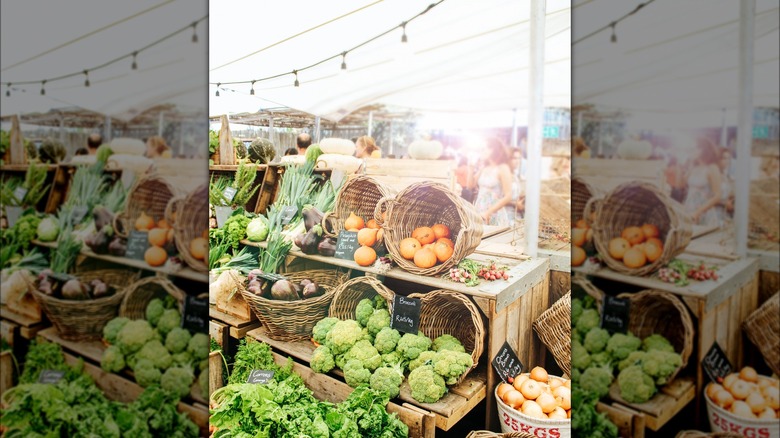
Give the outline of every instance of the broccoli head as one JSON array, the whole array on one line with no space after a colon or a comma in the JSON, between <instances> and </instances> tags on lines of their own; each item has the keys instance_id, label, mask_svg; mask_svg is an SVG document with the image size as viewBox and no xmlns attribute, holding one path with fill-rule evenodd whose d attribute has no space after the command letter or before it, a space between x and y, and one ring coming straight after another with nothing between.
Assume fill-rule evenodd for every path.
<instances>
[{"instance_id":1,"label":"broccoli head","mask_svg":"<svg viewBox=\"0 0 780 438\"><path fill-rule=\"evenodd\" d=\"M172 364L172 357L166 348L162 344L162 343L156 340L152 340L144 345L138 352L136 355L136 360L141 360L146 359L152 362L156 368L163 369L169 368Z\"/></svg>"},{"instance_id":2,"label":"broccoli head","mask_svg":"<svg viewBox=\"0 0 780 438\"><path fill-rule=\"evenodd\" d=\"M581 375L581 371L578 369L573 367L571 375L571 379L573 383L578 384Z\"/></svg>"},{"instance_id":3,"label":"broccoli head","mask_svg":"<svg viewBox=\"0 0 780 438\"><path fill-rule=\"evenodd\" d=\"M103 331L103 338L110 344L115 344L117 336L119 332L130 320L124 317L118 317L111 320L104 326Z\"/></svg>"},{"instance_id":4,"label":"broccoli head","mask_svg":"<svg viewBox=\"0 0 780 438\"><path fill-rule=\"evenodd\" d=\"M619 373L618 378L618 384L620 389L621 397L631 403L643 403L648 401L656 393L656 387L654 383L653 378L643 372L642 367L634 365L626 368Z\"/></svg>"},{"instance_id":5,"label":"broccoli head","mask_svg":"<svg viewBox=\"0 0 780 438\"><path fill-rule=\"evenodd\" d=\"M180 327L174 327L167 335L165 339L165 347L172 353L180 353L186 350L192 337L189 331Z\"/></svg>"},{"instance_id":6,"label":"broccoli head","mask_svg":"<svg viewBox=\"0 0 780 438\"><path fill-rule=\"evenodd\" d=\"M601 328L593 328L586 333L584 340L583 345L590 354L598 353L604 350L610 338L609 332L605 329Z\"/></svg>"},{"instance_id":7,"label":"broccoli head","mask_svg":"<svg viewBox=\"0 0 780 438\"><path fill-rule=\"evenodd\" d=\"M159 369L148 359L140 359L135 361L132 368L134 373L135 380L140 386L145 388L150 386L159 384L162 375Z\"/></svg>"},{"instance_id":8,"label":"broccoli head","mask_svg":"<svg viewBox=\"0 0 780 438\"><path fill-rule=\"evenodd\" d=\"M343 321L338 321L328 333L326 337L326 344L334 355L344 354L358 341L364 338L361 326L355 320L345 320Z\"/></svg>"},{"instance_id":9,"label":"broccoli head","mask_svg":"<svg viewBox=\"0 0 780 438\"><path fill-rule=\"evenodd\" d=\"M361 362L365 368L372 372L382 364L382 360L380 355L376 348L367 340L360 340L350 349L346 356L346 361L357 360Z\"/></svg>"},{"instance_id":10,"label":"broccoli head","mask_svg":"<svg viewBox=\"0 0 780 438\"><path fill-rule=\"evenodd\" d=\"M172 366L184 367L185 366L191 366L194 361L190 353L183 351L183 352L172 354Z\"/></svg>"},{"instance_id":11,"label":"broccoli head","mask_svg":"<svg viewBox=\"0 0 780 438\"><path fill-rule=\"evenodd\" d=\"M473 360L470 354L463 352L459 352L448 350L443 350L438 352L433 360L433 367L435 372L443 377L447 385L452 385L456 384L459 377L473 365Z\"/></svg>"},{"instance_id":12,"label":"broccoli head","mask_svg":"<svg viewBox=\"0 0 780 438\"><path fill-rule=\"evenodd\" d=\"M383 366L376 369L372 375L369 382L371 388L386 395L391 399L392 399L398 396L400 392L400 387L404 378L404 371L402 365L397 364L392 366Z\"/></svg>"},{"instance_id":13,"label":"broccoli head","mask_svg":"<svg viewBox=\"0 0 780 438\"><path fill-rule=\"evenodd\" d=\"M571 299L571 321L576 322L582 314L583 309L583 305L581 300L577 298Z\"/></svg>"},{"instance_id":14,"label":"broccoli head","mask_svg":"<svg viewBox=\"0 0 780 438\"><path fill-rule=\"evenodd\" d=\"M203 359L205 360L201 360L198 365L198 370L201 371L207 371L209 366L209 359Z\"/></svg>"},{"instance_id":15,"label":"broccoli head","mask_svg":"<svg viewBox=\"0 0 780 438\"><path fill-rule=\"evenodd\" d=\"M207 359L209 355L210 349L210 343L208 335L204 333L195 333L192 337L188 343L187 352L191 355L193 359L197 361Z\"/></svg>"},{"instance_id":16,"label":"broccoli head","mask_svg":"<svg viewBox=\"0 0 780 438\"><path fill-rule=\"evenodd\" d=\"M396 330L389 327L385 327L378 332L374 340L374 345L380 354L386 354L395 350L397 344L401 337L401 333Z\"/></svg>"},{"instance_id":17,"label":"broccoli head","mask_svg":"<svg viewBox=\"0 0 780 438\"><path fill-rule=\"evenodd\" d=\"M345 364L343 368L344 376L346 383L350 386L354 388L364 384L369 384L370 380L372 374L370 370L366 369L361 361L354 359L350 359Z\"/></svg>"},{"instance_id":18,"label":"broccoli head","mask_svg":"<svg viewBox=\"0 0 780 438\"><path fill-rule=\"evenodd\" d=\"M312 331L312 337L314 341L320 344L324 344L328 333L339 320L338 318L332 317L327 317L317 322Z\"/></svg>"},{"instance_id":19,"label":"broccoli head","mask_svg":"<svg viewBox=\"0 0 780 438\"><path fill-rule=\"evenodd\" d=\"M417 368L410 372L408 377L408 381L411 391L411 396L417 401L423 403L434 403L440 399L447 391L446 385L444 379L440 375L435 372L433 367L429 365L425 365Z\"/></svg>"},{"instance_id":20,"label":"broccoli head","mask_svg":"<svg viewBox=\"0 0 780 438\"><path fill-rule=\"evenodd\" d=\"M609 340L606 347L606 351L610 354L613 359L620 360L626 359L630 353L637 351L641 347L642 341L637 337L630 333L626 334L616 333Z\"/></svg>"},{"instance_id":21,"label":"broccoli head","mask_svg":"<svg viewBox=\"0 0 780 438\"><path fill-rule=\"evenodd\" d=\"M160 384L163 389L179 397L183 397L190 393L194 377L192 370L188 368L180 367L174 367L167 369L160 379Z\"/></svg>"},{"instance_id":22,"label":"broccoli head","mask_svg":"<svg viewBox=\"0 0 780 438\"><path fill-rule=\"evenodd\" d=\"M374 307L376 309L388 309L388 305L386 299L378 294L373 297Z\"/></svg>"},{"instance_id":23,"label":"broccoli head","mask_svg":"<svg viewBox=\"0 0 780 438\"><path fill-rule=\"evenodd\" d=\"M437 352L431 351L424 351L415 359L408 362L408 368L410 371L424 365L433 365L434 360L437 356Z\"/></svg>"},{"instance_id":24,"label":"broccoli head","mask_svg":"<svg viewBox=\"0 0 780 438\"><path fill-rule=\"evenodd\" d=\"M162 317L160 317L156 327L162 336L165 337L173 328L181 326L181 315L178 309L167 309L163 311Z\"/></svg>"},{"instance_id":25,"label":"broccoli head","mask_svg":"<svg viewBox=\"0 0 780 438\"><path fill-rule=\"evenodd\" d=\"M447 350L465 353L465 348L459 340L453 336L448 334L444 334L434 339L432 346L433 351Z\"/></svg>"},{"instance_id":26,"label":"broccoli head","mask_svg":"<svg viewBox=\"0 0 780 438\"><path fill-rule=\"evenodd\" d=\"M588 295L587 295L583 297L582 301L583 309L593 309L597 308L596 301L592 296Z\"/></svg>"},{"instance_id":27,"label":"broccoli head","mask_svg":"<svg viewBox=\"0 0 780 438\"><path fill-rule=\"evenodd\" d=\"M160 298L153 298L147 305L145 312L145 317L148 322L154 327L156 327L165 310L165 306L163 302Z\"/></svg>"},{"instance_id":28,"label":"broccoli head","mask_svg":"<svg viewBox=\"0 0 780 438\"><path fill-rule=\"evenodd\" d=\"M118 372L125 368L125 360L120 348L114 345L111 345L104 351L101 360L101 367L106 371L114 373Z\"/></svg>"},{"instance_id":29,"label":"broccoli head","mask_svg":"<svg viewBox=\"0 0 780 438\"><path fill-rule=\"evenodd\" d=\"M117 334L117 344L120 348L123 354L127 355L135 353L140 350L143 346L145 344L154 337L154 332L152 328L146 320L133 320L128 322L127 322Z\"/></svg>"},{"instance_id":30,"label":"broccoli head","mask_svg":"<svg viewBox=\"0 0 780 438\"><path fill-rule=\"evenodd\" d=\"M601 351L601 352L590 355L591 361L591 366L602 366L607 365L611 366L612 360L610 355L605 351Z\"/></svg>"},{"instance_id":31,"label":"broccoli head","mask_svg":"<svg viewBox=\"0 0 780 438\"><path fill-rule=\"evenodd\" d=\"M598 311L594 309L585 309L582 313L576 322L575 327L582 335L586 335L590 330L599 326L600 321L600 317Z\"/></svg>"},{"instance_id":32,"label":"broccoli head","mask_svg":"<svg viewBox=\"0 0 780 438\"><path fill-rule=\"evenodd\" d=\"M643 351L635 351L630 353L627 357L618 363L618 370L621 371L626 368L633 365L641 365L643 361L645 356L647 353Z\"/></svg>"},{"instance_id":33,"label":"broccoli head","mask_svg":"<svg viewBox=\"0 0 780 438\"><path fill-rule=\"evenodd\" d=\"M571 359L571 364L575 369L583 370L589 367L591 363L591 358L589 354L585 348L580 343L576 342L572 342Z\"/></svg>"},{"instance_id":34,"label":"broccoli head","mask_svg":"<svg viewBox=\"0 0 780 438\"><path fill-rule=\"evenodd\" d=\"M380 355L382 356L383 365L390 365L398 363L404 363L404 362L400 355L397 351L392 351L392 352Z\"/></svg>"},{"instance_id":35,"label":"broccoli head","mask_svg":"<svg viewBox=\"0 0 780 438\"><path fill-rule=\"evenodd\" d=\"M396 349L404 360L414 360L424 351L428 351L432 345L431 339L426 336L420 332L416 335L408 333L404 334L398 342Z\"/></svg>"},{"instance_id":36,"label":"broccoli head","mask_svg":"<svg viewBox=\"0 0 780 438\"><path fill-rule=\"evenodd\" d=\"M390 312L386 309L376 309L368 320L366 327L368 331L372 338L376 336L382 329L386 327L390 327Z\"/></svg>"},{"instance_id":37,"label":"broccoli head","mask_svg":"<svg viewBox=\"0 0 780 438\"><path fill-rule=\"evenodd\" d=\"M366 298L361 300L358 304L355 311L356 315L355 319L362 327L366 327L369 319L372 315L375 309L373 303L371 299Z\"/></svg>"},{"instance_id":38,"label":"broccoli head","mask_svg":"<svg viewBox=\"0 0 780 438\"><path fill-rule=\"evenodd\" d=\"M583 336L580 332L576 330L572 330L571 332L571 336L572 342L576 342L580 344L582 344L583 340Z\"/></svg>"},{"instance_id":39,"label":"broccoli head","mask_svg":"<svg viewBox=\"0 0 780 438\"><path fill-rule=\"evenodd\" d=\"M198 387L200 391L201 395L204 399L209 399L209 374L207 370L205 371L201 371L197 379L198 383Z\"/></svg>"},{"instance_id":40,"label":"broccoli head","mask_svg":"<svg viewBox=\"0 0 780 438\"><path fill-rule=\"evenodd\" d=\"M584 390L593 394L599 399L605 397L609 392L609 388L614 378L611 368L601 366L599 367L590 367L583 371L579 379L579 386Z\"/></svg>"},{"instance_id":41,"label":"broccoli head","mask_svg":"<svg viewBox=\"0 0 780 438\"><path fill-rule=\"evenodd\" d=\"M645 353L641 364L643 372L653 378L658 385L663 385L668 382L668 378L682 365L682 359L680 355L673 352L652 350Z\"/></svg>"},{"instance_id":42,"label":"broccoli head","mask_svg":"<svg viewBox=\"0 0 780 438\"><path fill-rule=\"evenodd\" d=\"M675 350L671 343L666 338L661 335L657 334L653 334L645 338L642 342L642 349L645 351L649 351L653 350L662 351L675 352Z\"/></svg>"},{"instance_id":43,"label":"broccoli head","mask_svg":"<svg viewBox=\"0 0 780 438\"><path fill-rule=\"evenodd\" d=\"M327 346L321 345L315 349L312 355L310 363L311 368L314 372L321 373L326 373L332 370L335 366L335 359Z\"/></svg>"},{"instance_id":44,"label":"broccoli head","mask_svg":"<svg viewBox=\"0 0 780 438\"><path fill-rule=\"evenodd\" d=\"M365 327L361 329L362 334L361 339L362 340L366 340L372 343L373 345L374 340L374 336L372 336L367 327Z\"/></svg>"}]
</instances>

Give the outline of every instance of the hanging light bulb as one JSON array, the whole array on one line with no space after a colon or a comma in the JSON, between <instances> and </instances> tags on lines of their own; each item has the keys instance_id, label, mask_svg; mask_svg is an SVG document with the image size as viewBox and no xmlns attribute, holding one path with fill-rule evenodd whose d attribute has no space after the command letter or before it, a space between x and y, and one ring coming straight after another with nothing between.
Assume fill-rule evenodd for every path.
<instances>
[{"instance_id":1,"label":"hanging light bulb","mask_svg":"<svg viewBox=\"0 0 780 438\"><path fill-rule=\"evenodd\" d=\"M11 85L13 84L9 83L7 85L8 88L6 92L6 97L10 97L10 93Z\"/></svg>"},{"instance_id":2,"label":"hanging light bulb","mask_svg":"<svg viewBox=\"0 0 780 438\"><path fill-rule=\"evenodd\" d=\"M402 44L403 43L407 43L408 41L407 35L406 34L405 29L407 22L403 22L401 25L403 32L401 39Z\"/></svg>"},{"instance_id":3,"label":"hanging light bulb","mask_svg":"<svg viewBox=\"0 0 780 438\"><path fill-rule=\"evenodd\" d=\"M197 22L193 22L192 26L193 30L193 34L191 39L192 43L196 43L198 42L197 29Z\"/></svg>"},{"instance_id":4,"label":"hanging light bulb","mask_svg":"<svg viewBox=\"0 0 780 438\"><path fill-rule=\"evenodd\" d=\"M295 76L294 86L297 87L299 87L300 84L298 79L297 72L298 74L297 70L293 70L293 73Z\"/></svg>"},{"instance_id":5,"label":"hanging light bulb","mask_svg":"<svg viewBox=\"0 0 780 438\"><path fill-rule=\"evenodd\" d=\"M219 86L220 88L221 83L217 83L217 89L215 95L217 97L221 96L220 95L219 90Z\"/></svg>"},{"instance_id":6,"label":"hanging light bulb","mask_svg":"<svg viewBox=\"0 0 780 438\"><path fill-rule=\"evenodd\" d=\"M137 70L137 60L136 62L137 55L137 51L135 52L133 52L133 56L132 67L131 65L132 70Z\"/></svg>"},{"instance_id":7,"label":"hanging light bulb","mask_svg":"<svg viewBox=\"0 0 780 438\"><path fill-rule=\"evenodd\" d=\"M45 95L45 83L48 81L44 80L41 83L41 89L40 93L41 95Z\"/></svg>"},{"instance_id":8,"label":"hanging light bulb","mask_svg":"<svg viewBox=\"0 0 780 438\"><path fill-rule=\"evenodd\" d=\"M345 60L347 52L346 51L342 53L342 59L341 70L347 70L347 66Z\"/></svg>"},{"instance_id":9,"label":"hanging light bulb","mask_svg":"<svg viewBox=\"0 0 780 438\"><path fill-rule=\"evenodd\" d=\"M610 40L612 44L617 42L617 37L615 31L616 25L617 23L616 22L612 22L611 25L611 30L612 32Z\"/></svg>"},{"instance_id":10,"label":"hanging light bulb","mask_svg":"<svg viewBox=\"0 0 780 438\"><path fill-rule=\"evenodd\" d=\"M85 77L85 81L84 83L85 87L89 87L90 85L90 83L88 75L88 70L84 70Z\"/></svg>"},{"instance_id":11,"label":"hanging light bulb","mask_svg":"<svg viewBox=\"0 0 780 438\"><path fill-rule=\"evenodd\" d=\"M255 95L254 85L256 81L253 80L251 83L250 95Z\"/></svg>"}]
</instances>

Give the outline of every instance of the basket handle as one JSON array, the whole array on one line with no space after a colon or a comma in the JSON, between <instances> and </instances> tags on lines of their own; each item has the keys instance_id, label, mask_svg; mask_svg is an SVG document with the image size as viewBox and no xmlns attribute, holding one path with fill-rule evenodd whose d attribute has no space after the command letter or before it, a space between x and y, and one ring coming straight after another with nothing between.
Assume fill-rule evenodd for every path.
<instances>
[{"instance_id":1,"label":"basket handle","mask_svg":"<svg viewBox=\"0 0 780 438\"><path fill-rule=\"evenodd\" d=\"M338 235L338 231L335 223L338 219L337 213L333 212L326 212L323 216L322 223L321 223L324 235L327 237L336 238ZM331 230L327 227L331 225L331 220L333 222Z\"/></svg>"},{"instance_id":2,"label":"basket handle","mask_svg":"<svg viewBox=\"0 0 780 438\"><path fill-rule=\"evenodd\" d=\"M384 227L384 221L382 217L382 210L385 204L387 204L386 211L387 211L386 215L389 216L389 212L393 204L393 198L390 196L385 196L380 198L375 208L374 213L374 218L377 223L380 227Z\"/></svg>"},{"instance_id":3,"label":"basket handle","mask_svg":"<svg viewBox=\"0 0 780 438\"><path fill-rule=\"evenodd\" d=\"M573 283L581 287L592 297L596 300L599 306L604 299L605 293L596 287L582 275L576 274L570 279Z\"/></svg>"},{"instance_id":4,"label":"basket handle","mask_svg":"<svg viewBox=\"0 0 780 438\"><path fill-rule=\"evenodd\" d=\"M125 212L120 212L115 215L112 224L114 232L119 236L123 238L128 238L129 232L124 229Z\"/></svg>"},{"instance_id":5,"label":"basket handle","mask_svg":"<svg viewBox=\"0 0 780 438\"><path fill-rule=\"evenodd\" d=\"M588 227L593 228L593 224L597 221L597 214L594 214L594 220L591 220L591 212L596 213L600 209L602 198L592 197L586 202L583 212L583 218L588 226Z\"/></svg>"},{"instance_id":6,"label":"basket handle","mask_svg":"<svg viewBox=\"0 0 780 438\"><path fill-rule=\"evenodd\" d=\"M173 220L173 213L178 213L181 208L181 204L185 201L186 197L185 195L176 195L171 198L166 206L164 213L164 219L168 222L169 226L174 227L175 223L175 220Z\"/></svg>"}]
</instances>

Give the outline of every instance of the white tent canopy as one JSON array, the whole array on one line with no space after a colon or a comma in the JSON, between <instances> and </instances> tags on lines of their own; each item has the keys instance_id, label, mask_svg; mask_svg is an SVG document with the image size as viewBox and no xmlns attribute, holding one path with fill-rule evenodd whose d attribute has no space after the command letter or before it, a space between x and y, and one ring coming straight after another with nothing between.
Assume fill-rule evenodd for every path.
<instances>
[{"instance_id":1,"label":"white tent canopy","mask_svg":"<svg viewBox=\"0 0 780 438\"><path fill-rule=\"evenodd\" d=\"M255 96L249 96L250 84L224 84L261 78L298 69L349 49L410 18L424 9L428 4L410 0L383 1L351 0L339 2L306 1L274 4L274 17L261 15L269 5L247 0L224 3L211 2L210 83L222 83L219 97L215 96L216 86L210 88L210 114L235 113L282 105L337 121L362 106L379 103L409 109L432 116L428 120L443 119L449 116L479 124L477 115L488 113L502 114L496 126L511 126L511 110L517 109L523 123L528 103L528 60L530 4L511 0L492 0L480 2L465 0L446 0L406 26L409 43L401 44L401 28L346 55L347 72L340 72L341 56L299 74L300 87L293 87L294 77L290 75L254 84ZM546 5L545 107L570 107L570 13L568 0L549 0Z\"/></svg>"},{"instance_id":2,"label":"white tent canopy","mask_svg":"<svg viewBox=\"0 0 780 438\"><path fill-rule=\"evenodd\" d=\"M208 13L206 2L181 0L140 0L129 2L103 2L96 0L82 0L66 2L48 2L35 0L22 2L3 2L2 17L3 38L0 53L2 82L38 81L88 69L142 48L205 17ZM204 92L206 61L204 54L207 42L207 22L202 21L197 25L198 43L192 43L192 30L186 30L139 54L137 58L138 70L131 70L132 59L128 58L105 68L89 72L90 87L84 87L85 75L80 75L59 81L50 81L45 85L46 95L40 95L41 83L26 85L12 84L10 97L6 97L6 86L2 91L2 114L21 114L75 106L125 120L155 105L170 103L187 112L203 111L206 103Z\"/></svg>"}]
</instances>

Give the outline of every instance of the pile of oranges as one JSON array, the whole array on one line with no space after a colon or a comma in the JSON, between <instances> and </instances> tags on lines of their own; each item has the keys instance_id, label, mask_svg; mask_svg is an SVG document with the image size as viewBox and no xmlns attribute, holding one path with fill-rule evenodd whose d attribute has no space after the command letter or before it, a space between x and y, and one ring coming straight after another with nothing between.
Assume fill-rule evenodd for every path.
<instances>
[{"instance_id":1,"label":"pile of oranges","mask_svg":"<svg viewBox=\"0 0 780 438\"><path fill-rule=\"evenodd\" d=\"M497 394L506 405L528 416L545 420L549 419L564 420L571 418L571 380L549 375L544 368L538 366L532 369L530 373L520 374L513 379L511 383L501 383L496 390Z\"/></svg>"},{"instance_id":2,"label":"pile of oranges","mask_svg":"<svg viewBox=\"0 0 780 438\"><path fill-rule=\"evenodd\" d=\"M738 373L733 373L726 376L721 383L710 383L707 387L705 392L708 398L722 408L727 410L737 416L750 419L761 419L772 420L780 418L780 380L758 375L755 369L751 367L745 367Z\"/></svg>"},{"instance_id":3,"label":"pile of oranges","mask_svg":"<svg viewBox=\"0 0 780 438\"><path fill-rule=\"evenodd\" d=\"M371 219L367 222L361 217L352 212L349 217L345 220L344 227L347 231L357 232L357 238L358 242L361 246L355 252L353 258L356 263L361 266L368 266L373 265L377 258L376 250L373 247L383 240L384 230L380 227L375 219Z\"/></svg>"},{"instance_id":4,"label":"pile of oranges","mask_svg":"<svg viewBox=\"0 0 780 438\"><path fill-rule=\"evenodd\" d=\"M640 268L659 259L663 253L664 243L659 239L660 232L656 225L646 223L641 226L630 226L623 229L620 237L616 237L610 240L608 246L609 255L614 259L622 261L627 268Z\"/></svg>"},{"instance_id":5,"label":"pile of oranges","mask_svg":"<svg viewBox=\"0 0 780 438\"><path fill-rule=\"evenodd\" d=\"M592 242L593 236L593 231L584 219L580 219L575 223L575 227L571 231L571 240L573 245L572 252L572 258L571 262L573 266L580 266L585 262L587 255L584 246Z\"/></svg>"},{"instance_id":6,"label":"pile of oranges","mask_svg":"<svg viewBox=\"0 0 780 438\"><path fill-rule=\"evenodd\" d=\"M450 259L454 251L454 243L450 238L450 228L443 224L435 224L429 227L425 226L414 229L411 236L401 240L399 247L399 251L402 257L407 260L413 261L416 266L423 269L432 267L439 263L443 263Z\"/></svg>"},{"instance_id":7,"label":"pile of oranges","mask_svg":"<svg viewBox=\"0 0 780 438\"><path fill-rule=\"evenodd\" d=\"M175 251L174 242L174 231L172 227L164 218L155 223L154 218L143 212L136 220L134 225L136 230L146 232L149 245L144 254L144 261L152 267L156 267L164 265L168 259L169 252ZM208 239L208 230L204 230L203 234L199 237L193 239L189 244L190 254L196 259L205 261L208 255L209 248Z\"/></svg>"}]
</instances>

